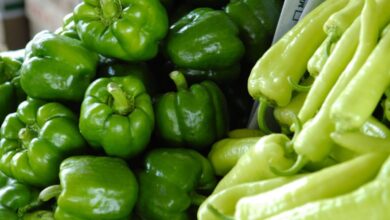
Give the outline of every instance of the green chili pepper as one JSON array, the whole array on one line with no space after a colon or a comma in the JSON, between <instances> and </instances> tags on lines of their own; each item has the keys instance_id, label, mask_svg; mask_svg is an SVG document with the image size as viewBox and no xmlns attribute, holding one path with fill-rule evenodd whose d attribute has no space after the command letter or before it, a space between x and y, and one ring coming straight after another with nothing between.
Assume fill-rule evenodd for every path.
<instances>
[{"instance_id":1,"label":"green chili pepper","mask_svg":"<svg viewBox=\"0 0 390 220\"><path fill-rule=\"evenodd\" d=\"M203 202L207 195L214 187L216 183L216 179L211 165L207 159L197 152L193 150L180 148L175 149L171 148L158 148L151 151L146 155L145 164L145 170L140 171L138 180L140 187L139 197L137 203L137 210L136 214L143 219L158 220L181 219L192 219L194 213L191 212L192 207L196 208Z\"/></svg>"},{"instance_id":2,"label":"green chili pepper","mask_svg":"<svg viewBox=\"0 0 390 220\"><path fill-rule=\"evenodd\" d=\"M338 39L348 28L353 22L360 14L364 4L365 0L351 0L353 1L349 1L347 5L343 8L337 12L336 12L330 16L323 26L325 33L326 33L334 39Z\"/></svg>"},{"instance_id":3,"label":"green chili pepper","mask_svg":"<svg viewBox=\"0 0 390 220\"><path fill-rule=\"evenodd\" d=\"M65 159L61 164L59 173L60 185L53 185L48 187L41 191L39 197L41 201L47 201L57 196L57 205L54 216L56 220L75 219L108 219L113 220L126 219L130 216L137 199L138 189L138 183L133 173L122 159L109 157L85 156L75 156Z\"/></svg>"},{"instance_id":4,"label":"green chili pepper","mask_svg":"<svg viewBox=\"0 0 390 220\"><path fill-rule=\"evenodd\" d=\"M106 78L102 77L91 83L86 92L81 107L79 126L81 133L92 147L99 149L103 149L106 154L112 156L117 156L123 158L128 159L142 152L150 141L154 126L154 115L151 97L145 90L145 86L140 79L131 75Z\"/></svg>"},{"instance_id":5,"label":"green chili pepper","mask_svg":"<svg viewBox=\"0 0 390 220\"><path fill-rule=\"evenodd\" d=\"M297 219L295 220L312 219L322 220L331 219L335 220L352 219L360 220L371 219L387 219L390 214L389 208L390 203L388 199L390 196L390 177L389 173L390 167L390 160L388 159L383 165L377 177L372 181L349 193L331 198L308 203L293 209L286 211L266 219L270 220L274 220Z\"/></svg>"},{"instance_id":6,"label":"green chili pepper","mask_svg":"<svg viewBox=\"0 0 390 220\"><path fill-rule=\"evenodd\" d=\"M248 80L248 93L256 100L263 98L268 102L276 106L286 106L290 101L293 89L289 79L295 82L299 81L305 72L307 63L311 56L325 38L325 34L321 29L323 24L331 14L343 7L349 1L339 0L328 0L323 3L306 16L265 53L256 63L252 70Z\"/></svg>"},{"instance_id":7,"label":"green chili pepper","mask_svg":"<svg viewBox=\"0 0 390 220\"><path fill-rule=\"evenodd\" d=\"M197 84L193 84L189 89L184 74L174 70L170 75L177 88L178 92L169 92L159 97L155 104L156 126L156 131L159 138L169 146L176 147L188 147L200 150L204 150L210 148L213 143L226 135L228 128L228 115L226 102L224 94L214 82L207 80Z\"/></svg>"},{"instance_id":8,"label":"green chili pepper","mask_svg":"<svg viewBox=\"0 0 390 220\"><path fill-rule=\"evenodd\" d=\"M59 35L46 31L42 31L34 36L34 38L26 45L26 55L20 71L20 82L23 89L29 97L48 100L81 101L89 84L94 77L98 60L97 54L85 48L81 41L65 36Z\"/></svg>"},{"instance_id":9,"label":"green chili pepper","mask_svg":"<svg viewBox=\"0 0 390 220\"><path fill-rule=\"evenodd\" d=\"M326 157L335 145L330 136L330 133L335 129L334 124L330 119L330 111L332 104L336 101L338 96L352 78L363 64L371 52L375 47L378 35L378 23L371 19L372 15L377 13L375 9L369 1L363 8L361 23L362 23L360 38L360 42L356 52L348 67L347 67L331 90L321 108L314 118L304 124L302 131L298 133L294 142L294 149L298 155L299 160L297 160L296 165L300 164L304 164L308 161L321 161ZM370 55L368 62L370 62L371 57ZM291 173L295 172L290 168Z\"/></svg>"},{"instance_id":10,"label":"green chili pepper","mask_svg":"<svg viewBox=\"0 0 390 220\"><path fill-rule=\"evenodd\" d=\"M46 186L57 181L59 165L63 159L72 154L81 153L85 150L86 143L79 131L77 117L70 109L59 103L54 102L46 103L42 101L29 98L20 104L16 112L9 114L1 125L0 134L1 138L0 145L0 168L6 175L14 178L21 182L37 186Z\"/></svg>"},{"instance_id":11,"label":"green chili pepper","mask_svg":"<svg viewBox=\"0 0 390 220\"><path fill-rule=\"evenodd\" d=\"M285 177L278 177L271 179L254 182L240 184L230 187L215 194L210 195L202 204L199 208L197 214L198 220L220 220L219 215L233 216L235 211L235 207L238 201L242 198L256 194L266 192L281 186L302 177L304 175L295 175L297 176ZM213 209L217 209L220 214L216 215L210 208L211 205Z\"/></svg>"},{"instance_id":12,"label":"green chili pepper","mask_svg":"<svg viewBox=\"0 0 390 220\"><path fill-rule=\"evenodd\" d=\"M381 167L383 163L388 157L388 155L379 153L372 153L363 155L354 159L310 174L305 177L299 179L275 189L264 193L243 198L237 203L235 217L237 219L263 219L304 204L308 202L322 199L329 198L350 192L358 188L362 185L374 179ZM326 187L319 187L320 185L326 183Z\"/></svg>"},{"instance_id":13,"label":"green chili pepper","mask_svg":"<svg viewBox=\"0 0 390 220\"><path fill-rule=\"evenodd\" d=\"M208 157L215 171L216 175L223 176L231 170L235 165L241 156L247 152L250 148L256 144L260 137L248 137L246 138L226 138L218 141L211 146L211 150L209 152Z\"/></svg>"},{"instance_id":14,"label":"green chili pepper","mask_svg":"<svg viewBox=\"0 0 390 220\"><path fill-rule=\"evenodd\" d=\"M105 56L125 60L134 61L147 60L153 58L157 53L160 40L165 37L168 30L168 18L165 9L162 5L159 0L145 0L141 1L131 0L85 0L75 7L73 12L75 23L79 37L87 47Z\"/></svg>"},{"instance_id":15,"label":"green chili pepper","mask_svg":"<svg viewBox=\"0 0 390 220\"><path fill-rule=\"evenodd\" d=\"M239 159L235 165L219 182L214 190L213 194L221 191L225 189L241 183L250 182L273 178L277 176L270 168L270 165L274 167L280 168L291 166L293 162L293 158L286 158L284 154L285 153L284 148L289 141L289 138L283 134L275 134L264 136L242 156Z\"/></svg>"},{"instance_id":16,"label":"green chili pepper","mask_svg":"<svg viewBox=\"0 0 390 220\"><path fill-rule=\"evenodd\" d=\"M330 113L330 117L334 122L337 130L344 131L353 130L361 127L364 122L371 116L383 95L390 84L390 73L387 71L390 67L385 60L390 59L388 52L388 48L390 48L390 33L381 38L378 44L373 51L369 58L343 90L331 108ZM376 17L371 17L371 23ZM366 90L370 92L362 92Z\"/></svg>"}]
</instances>

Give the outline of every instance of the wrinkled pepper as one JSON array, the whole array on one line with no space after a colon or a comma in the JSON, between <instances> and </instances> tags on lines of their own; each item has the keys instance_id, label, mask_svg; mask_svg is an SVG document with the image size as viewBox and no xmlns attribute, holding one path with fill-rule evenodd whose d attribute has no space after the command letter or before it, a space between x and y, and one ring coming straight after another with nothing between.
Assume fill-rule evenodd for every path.
<instances>
[{"instance_id":1,"label":"wrinkled pepper","mask_svg":"<svg viewBox=\"0 0 390 220\"><path fill-rule=\"evenodd\" d=\"M68 156L74 154L83 152L86 147L86 143L79 131L78 124L78 118L70 109L59 103L53 102L47 103L42 101L29 98L21 103L18 107L17 111L8 115L2 124L0 130L0 170L8 176L12 177L21 182L37 186L45 186L49 184L53 184L58 178L58 171L61 161Z\"/></svg>"},{"instance_id":2,"label":"wrinkled pepper","mask_svg":"<svg viewBox=\"0 0 390 220\"><path fill-rule=\"evenodd\" d=\"M285 155L285 146L290 141L288 137L283 134L276 133L264 136L244 154L240 157L235 165L219 182L213 192L213 194L217 193L225 189L241 183L263 180L273 178L277 176L270 168L271 166L279 169L291 166L294 162L293 158L287 158Z\"/></svg>"},{"instance_id":3,"label":"wrinkled pepper","mask_svg":"<svg viewBox=\"0 0 390 220\"><path fill-rule=\"evenodd\" d=\"M151 97L147 93L144 85L140 79L131 75L106 78L102 77L92 82L85 93L85 97L81 105L79 125L80 131L90 145L96 149L103 150L108 155L128 159L142 152L149 142L154 128L154 115Z\"/></svg>"},{"instance_id":4,"label":"wrinkled pepper","mask_svg":"<svg viewBox=\"0 0 390 220\"><path fill-rule=\"evenodd\" d=\"M98 58L97 54L85 48L83 44L78 40L64 36L55 34L48 31L42 31L34 36L34 38L27 44L25 54L25 59L20 70L20 83L22 88L29 97L53 101L61 100L78 102L82 100L85 91L91 81L95 75Z\"/></svg>"},{"instance_id":5,"label":"wrinkled pepper","mask_svg":"<svg viewBox=\"0 0 390 220\"><path fill-rule=\"evenodd\" d=\"M238 78L240 72L236 71L244 52L244 46L239 37L239 30L235 24L223 10L216 10L209 8L198 8L193 10L181 18L171 26L167 37L165 49L169 58L178 69L190 69L191 76L204 76L203 80L210 79L221 81L227 81Z\"/></svg>"},{"instance_id":6,"label":"wrinkled pepper","mask_svg":"<svg viewBox=\"0 0 390 220\"><path fill-rule=\"evenodd\" d=\"M102 219L113 220L128 219L132 212L136 202L138 193L138 184L135 176L124 160L117 158L97 156L75 156L65 159L61 164L59 173L60 185L53 185L46 188L40 192L39 196L40 200L44 202L56 197L57 203L54 215L56 220L82 220Z\"/></svg>"},{"instance_id":7,"label":"wrinkled pepper","mask_svg":"<svg viewBox=\"0 0 390 220\"><path fill-rule=\"evenodd\" d=\"M183 74L175 70L169 75L176 85L178 91L166 93L159 97L155 104L156 126L157 136L169 146L174 147L188 147L200 150L208 149L215 141L220 139L227 134L228 128L228 115L225 97L217 85L211 81L204 81L198 84L194 84L189 88Z\"/></svg>"},{"instance_id":8,"label":"wrinkled pepper","mask_svg":"<svg viewBox=\"0 0 390 220\"><path fill-rule=\"evenodd\" d=\"M137 213L142 219L155 220L183 219L192 219L194 213L191 213L191 208L199 206L204 200L209 192L214 188L216 181L212 167L208 160L196 151L190 149L176 148L158 148L149 152L146 156L144 166L146 168L139 173L139 196L136 207Z\"/></svg>"},{"instance_id":9,"label":"wrinkled pepper","mask_svg":"<svg viewBox=\"0 0 390 220\"><path fill-rule=\"evenodd\" d=\"M378 153L366 154L348 161L332 166L310 174L304 177L267 192L254 195L240 199L236 206L235 219L263 219L304 204L308 202L329 198L353 191L364 184L373 180L378 173L382 165L388 157L388 154ZM326 183L326 187L319 187L319 185Z\"/></svg>"},{"instance_id":10,"label":"wrinkled pepper","mask_svg":"<svg viewBox=\"0 0 390 220\"><path fill-rule=\"evenodd\" d=\"M168 30L168 19L166 11L164 7L159 0L145 0L141 1L131 0L85 0L76 6L73 12L76 28L80 38L88 48L92 49L105 56L130 61L137 61L152 59L157 53L160 40L165 37Z\"/></svg>"},{"instance_id":11,"label":"wrinkled pepper","mask_svg":"<svg viewBox=\"0 0 390 220\"><path fill-rule=\"evenodd\" d=\"M271 45L272 37L275 31L281 9L278 3L272 0L234 0L229 2L224 9L224 10L236 24L240 31L240 36L245 46L245 61L249 61L252 66L268 48Z\"/></svg>"},{"instance_id":12,"label":"wrinkled pepper","mask_svg":"<svg viewBox=\"0 0 390 220\"><path fill-rule=\"evenodd\" d=\"M21 66L21 62L17 60L10 57L2 56L0 58L0 118L0 122L2 122L6 116L8 114L15 111L19 103L24 100L25 96L23 91L20 86L20 76L19 71Z\"/></svg>"}]
</instances>

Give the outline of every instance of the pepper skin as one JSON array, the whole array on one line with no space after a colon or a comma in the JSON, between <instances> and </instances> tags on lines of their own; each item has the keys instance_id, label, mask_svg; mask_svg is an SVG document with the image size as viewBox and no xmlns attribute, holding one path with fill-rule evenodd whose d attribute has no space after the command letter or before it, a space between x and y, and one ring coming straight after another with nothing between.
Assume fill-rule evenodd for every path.
<instances>
[{"instance_id":1,"label":"pepper skin","mask_svg":"<svg viewBox=\"0 0 390 220\"><path fill-rule=\"evenodd\" d=\"M8 114L16 110L17 106L25 97L24 93L20 86L20 81L19 83L20 78L19 71L21 66L21 62L17 60L10 57L2 56L0 59L0 122L2 122L6 116Z\"/></svg>"},{"instance_id":2,"label":"pepper skin","mask_svg":"<svg viewBox=\"0 0 390 220\"><path fill-rule=\"evenodd\" d=\"M86 143L79 131L77 121L77 117L71 110L59 103L54 102L48 103L30 98L20 104L16 112L8 115L1 126L0 133L0 168L6 175L14 178L21 182L37 186L45 186L54 183L58 178L58 172L59 166L62 160L69 155L82 152L85 149Z\"/></svg>"},{"instance_id":3,"label":"pepper skin","mask_svg":"<svg viewBox=\"0 0 390 220\"><path fill-rule=\"evenodd\" d=\"M145 0L141 1L135 0L85 0L76 7L73 12L77 30L81 39L87 47L103 55L108 57L131 61L138 61L151 59L157 54L159 42L166 34L168 30L168 19L166 11L164 7L159 0Z\"/></svg>"},{"instance_id":4,"label":"pepper skin","mask_svg":"<svg viewBox=\"0 0 390 220\"><path fill-rule=\"evenodd\" d=\"M146 91L144 85L140 79L135 76L129 75L108 78L102 77L92 82L85 93L85 97L81 105L79 125L80 131L91 146L97 149L103 149L107 155L120 157L126 159L128 159L142 152L149 142L154 128L154 115L151 97Z\"/></svg>"},{"instance_id":5,"label":"pepper skin","mask_svg":"<svg viewBox=\"0 0 390 220\"><path fill-rule=\"evenodd\" d=\"M197 8L181 18L170 27L165 48L168 56L178 69L191 69L191 75L197 74L196 69L200 75L207 76L212 76L219 79L230 80L238 77L240 72L231 74L228 70L234 70L236 65L239 65L240 60L244 53L244 46L238 35L239 31L236 25L227 15L224 11L218 10L214 10L210 8ZM220 77L210 72L211 70L217 72ZM211 78L202 78L206 80Z\"/></svg>"},{"instance_id":6,"label":"pepper skin","mask_svg":"<svg viewBox=\"0 0 390 220\"><path fill-rule=\"evenodd\" d=\"M209 147L216 141L220 139L227 134L228 128L228 115L225 97L217 85L211 81L204 81L198 84L193 84L189 89L184 75L176 70L169 75L176 85L178 92L169 92L164 94L157 100L155 105L156 125L156 133L167 146L178 147L187 147L199 150L204 150Z\"/></svg>"},{"instance_id":7,"label":"pepper skin","mask_svg":"<svg viewBox=\"0 0 390 220\"><path fill-rule=\"evenodd\" d=\"M34 201L38 198L38 190L25 184L21 183L14 179L7 176L2 172L0 172L0 206L7 208L15 212L16 213L19 209L24 207L28 205Z\"/></svg>"},{"instance_id":8,"label":"pepper skin","mask_svg":"<svg viewBox=\"0 0 390 220\"><path fill-rule=\"evenodd\" d=\"M270 0L234 0L227 4L224 10L228 15L236 24L240 31L240 36L245 46L245 61L249 61L250 65L254 64L266 50L271 45L272 37L275 31L281 9L277 2Z\"/></svg>"},{"instance_id":9,"label":"pepper skin","mask_svg":"<svg viewBox=\"0 0 390 220\"><path fill-rule=\"evenodd\" d=\"M142 219L154 220L187 219L192 219L194 215L191 211L191 206L199 206L204 200L207 197L201 193L209 193L217 183L211 165L207 159L197 152L193 150L180 148L175 149L171 148L158 148L151 151L146 155L145 162L145 169L139 173L139 182L140 190L139 197L136 208L137 214Z\"/></svg>"},{"instance_id":10,"label":"pepper skin","mask_svg":"<svg viewBox=\"0 0 390 220\"><path fill-rule=\"evenodd\" d=\"M138 184L134 174L122 159L109 157L85 156L74 156L66 159L61 163L59 175L60 181L60 185L49 186L42 191L39 196L41 201L47 201L52 198L57 197L57 207L54 214L55 220L93 220L97 219L116 220L128 219L132 211L137 199L138 189Z\"/></svg>"},{"instance_id":11,"label":"pepper skin","mask_svg":"<svg viewBox=\"0 0 390 220\"><path fill-rule=\"evenodd\" d=\"M78 40L46 31L42 31L34 36L34 38L27 44L25 58L20 71L20 80L21 86L28 96L34 98L55 101L61 100L64 101L72 101L76 102L82 100L84 93L89 84L95 75L98 58L97 54L85 48L82 43Z\"/></svg>"}]
</instances>

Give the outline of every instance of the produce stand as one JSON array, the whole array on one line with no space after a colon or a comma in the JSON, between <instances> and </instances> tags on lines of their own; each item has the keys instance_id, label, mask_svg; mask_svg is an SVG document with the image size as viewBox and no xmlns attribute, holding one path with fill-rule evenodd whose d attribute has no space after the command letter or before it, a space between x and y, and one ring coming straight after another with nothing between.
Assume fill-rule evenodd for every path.
<instances>
[{"instance_id":1,"label":"produce stand","mask_svg":"<svg viewBox=\"0 0 390 220\"><path fill-rule=\"evenodd\" d=\"M69 7L69 11L45 11L62 19L52 20L46 31L40 28L48 19L35 0L27 0L27 17L34 17L34 11L40 11L27 44L19 50L4 50L0 55L0 219L21 220L123 220L251 220L380 219L390 219L390 57L390 0L145 0L74 0L70 1L46 0L47 5Z\"/></svg>"}]
</instances>

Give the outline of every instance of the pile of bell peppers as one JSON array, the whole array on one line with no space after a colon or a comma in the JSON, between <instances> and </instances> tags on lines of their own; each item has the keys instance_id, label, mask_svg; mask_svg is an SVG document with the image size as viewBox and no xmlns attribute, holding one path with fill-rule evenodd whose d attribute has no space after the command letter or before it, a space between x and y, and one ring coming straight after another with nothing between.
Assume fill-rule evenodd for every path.
<instances>
[{"instance_id":1,"label":"pile of bell peppers","mask_svg":"<svg viewBox=\"0 0 390 220\"><path fill-rule=\"evenodd\" d=\"M34 35L23 50L0 52L0 219L37 220L59 220L132 219L136 220L193 219L205 220L300 219L389 219L390 183L390 78L388 62L390 46L390 2L386 0L326 0L303 18L279 40L271 44L284 0L204 0L200 1L156 0L83 0L63 20L63 25L54 31L44 30ZM254 100L260 102L257 113L258 128L247 128Z\"/></svg>"}]
</instances>

